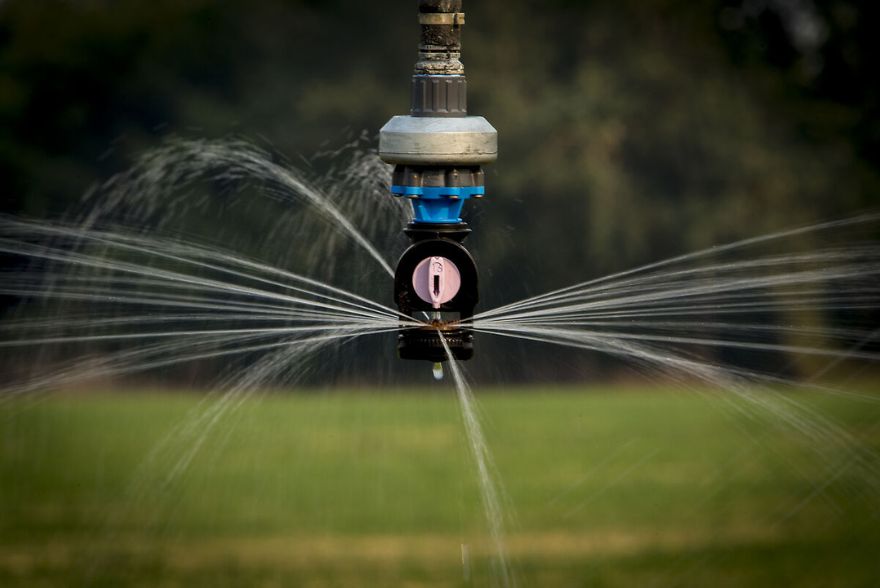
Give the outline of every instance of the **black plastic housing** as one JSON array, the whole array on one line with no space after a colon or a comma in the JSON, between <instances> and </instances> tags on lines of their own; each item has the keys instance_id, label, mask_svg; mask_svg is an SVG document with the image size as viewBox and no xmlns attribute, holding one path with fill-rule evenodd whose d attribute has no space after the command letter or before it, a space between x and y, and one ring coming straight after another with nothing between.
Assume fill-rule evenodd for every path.
<instances>
[{"instance_id":1,"label":"black plastic housing","mask_svg":"<svg viewBox=\"0 0 880 588\"><path fill-rule=\"evenodd\" d=\"M438 311L459 313L461 320L470 319L473 315L473 309L478 301L477 272L475 264L470 254L460 243L447 239L430 239L417 242L406 250L400 259L395 274L395 301L401 313L411 316L420 311L430 313ZM454 298L435 309L430 303L423 300L413 291L412 276L417 266L422 260L435 256L444 257L456 264L461 276L461 286Z\"/></svg>"},{"instance_id":2,"label":"black plastic housing","mask_svg":"<svg viewBox=\"0 0 880 588\"><path fill-rule=\"evenodd\" d=\"M448 359L440 336L441 332L453 356L460 361L473 358L473 330L466 325L473 316L474 309L479 300L477 268L473 258L460 242L469 234L470 230L465 223L443 224L411 223L404 232L415 242L401 256L396 269L394 283L394 298L400 312L419 322L426 323L424 327L401 327L398 336L398 354L401 359L425 360L433 362L441 362ZM456 296L436 309L429 303L421 299L414 290L412 282L413 272L422 260L436 256L444 257L456 265L461 277L461 286ZM443 322L432 318L437 311L443 314L456 313L457 317L451 321Z\"/></svg>"}]
</instances>

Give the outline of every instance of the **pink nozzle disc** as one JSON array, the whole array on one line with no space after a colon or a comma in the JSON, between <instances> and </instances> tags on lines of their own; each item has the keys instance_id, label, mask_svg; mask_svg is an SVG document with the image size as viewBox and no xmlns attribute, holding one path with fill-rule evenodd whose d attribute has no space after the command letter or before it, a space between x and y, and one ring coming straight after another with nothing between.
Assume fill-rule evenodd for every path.
<instances>
[{"instance_id":1,"label":"pink nozzle disc","mask_svg":"<svg viewBox=\"0 0 880 588\"><path fill-rule=\"evenodd\" d=\"M432 304L432 308L439 309L441 305L453 299L460 290L461 282L460 272L453 262L443 257L429 257L421 261L416 267L413 273L412 284L417 295L425 302Z\"/></svg>"}]
</instances>

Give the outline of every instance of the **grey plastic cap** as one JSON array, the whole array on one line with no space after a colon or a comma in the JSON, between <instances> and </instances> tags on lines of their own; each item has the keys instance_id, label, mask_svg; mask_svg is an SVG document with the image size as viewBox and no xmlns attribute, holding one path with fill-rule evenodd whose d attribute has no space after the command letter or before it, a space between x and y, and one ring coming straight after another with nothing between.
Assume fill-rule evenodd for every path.
<instances>
[{"instance_id":1,"label":"grey plastic cap","mask_svg":"<svg viewBox=\"0 0 880 588\"><path fill-rule=\"evenodd\" d=\"M425 165L478 165L494 162L497 158L497 131L485 118L477 116L459 117L429 117L395 116L380 131L379 154L383 161L394 164Z\"/></svg>"}]
</instances>

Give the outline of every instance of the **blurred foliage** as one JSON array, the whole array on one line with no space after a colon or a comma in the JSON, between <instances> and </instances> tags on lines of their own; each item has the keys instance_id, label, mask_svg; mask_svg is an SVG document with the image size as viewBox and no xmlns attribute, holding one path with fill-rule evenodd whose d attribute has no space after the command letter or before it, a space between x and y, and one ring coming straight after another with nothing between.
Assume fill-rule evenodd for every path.
<instances>
[{"instance_id":1,"label":"blurred foliage","mask_svg":"<svg viewBox=\"0 0 880 588\"><path fill-rule=\"evenodd\" d=\"M468 2L463 56L470 80L470 110L487 117L500 131L500 160L488 171L490 197L470 211L476 230L470 242L481 266L485 307L663 257L775 229L848 214L877 205L880 156L880 95L871 57L877 53L878 5L854 0L595 0L499 1ZM415 3L296 0L6 0L0 3L0 188L3 211L38 216L62 212L91 185L126 167L141 153L170 134L197 137L245 136L262 139L293 159L333 147L366 129L372 135L391 115L405 112L418 32L414 22Z\"/></svg>"}]
</instances>

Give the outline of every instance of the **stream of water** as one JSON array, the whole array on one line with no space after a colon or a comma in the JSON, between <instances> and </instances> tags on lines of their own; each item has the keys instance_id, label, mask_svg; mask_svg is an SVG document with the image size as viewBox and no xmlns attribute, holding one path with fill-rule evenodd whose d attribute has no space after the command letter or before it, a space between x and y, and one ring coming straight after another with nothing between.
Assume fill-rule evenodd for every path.
<instances>
[{"instance_id":1,"label":"stream of water","mask_svg":"<svg viewBox=\"0 0 880 588\"><path fill-rule=\"evenodd\" d=\"M511 572L504 540L504 513L495 466L479 420L471 388L467 382L442 333L438 331L440 339L447 354L450 369L457 393L461 414L478 477L483 508L494 549L494 566L497 576L504 587L515 586L515 579Z\"/></svg>"}]
</instances>

